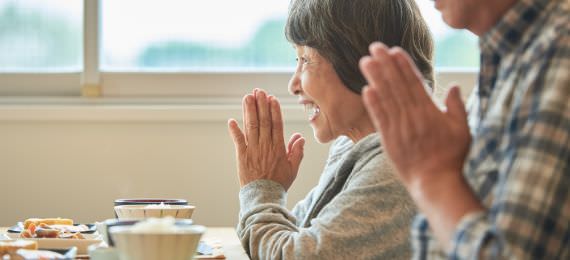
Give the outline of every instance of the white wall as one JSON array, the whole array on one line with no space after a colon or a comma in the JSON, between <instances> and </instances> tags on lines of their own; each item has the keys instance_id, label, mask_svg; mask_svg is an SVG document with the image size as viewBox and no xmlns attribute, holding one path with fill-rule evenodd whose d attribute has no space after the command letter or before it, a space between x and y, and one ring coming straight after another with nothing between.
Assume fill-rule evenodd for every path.
<instances>
[{"instance_id":1,"label":"white wall","mask_svg":"<svg viewBox=\"0 0 570 260\"><path fill-rule=\"evenodd\" d=\"M195 222L207 225L232 226L236 224L239 207L237 197L239 187L235 170L234 150L226 129L225 120L217 123L190 123L50 122L24 122L0 123L0 206L0 225L5 226L28 217L68 217L80 222L87 223L112 217L113 200L119 198L145 197L184 198L197 207L194 217ZM302 165L299 177L291 189L289 204L299 200L316 182L325 159L327 146L314 143L311 131L306 124L297 123L288 125L288 132L295 130L303 133L309 141L306 146L307 154Z\"/></svg>"},{"instance_id":2,"label":"white wall","mask_svg":"<svg viewBox=\"0 0 570 260\"><path fill-rule=\"evenodd\" d=\"M226 130L226 119L240 115L239 106L226 109L198 106L189 109L177 107L163 107L155 108L98 106L81 101L82 105L53 106L49 105L0 105L0 226L6 226L29 217L70 217L83 224L112 217L113 200L120 198L145 197L180 198L186 199L197 208L194 217L195 222L210 226L232 226L236 224L239 207L237 196L239 187L235 169L234 149ZM292 206L316 184L327 154L327 145L316 144L312 136L312 131L304 119L305 115L297 110L285 109L286 133L301 132L307 139L305 158L301 166L300 174L290 191L288 205ZM453 80L468 88L474 84L474 74L456 74L449 77L439 77L438 84L444 87Z\"/></svg>"}]
</instances>

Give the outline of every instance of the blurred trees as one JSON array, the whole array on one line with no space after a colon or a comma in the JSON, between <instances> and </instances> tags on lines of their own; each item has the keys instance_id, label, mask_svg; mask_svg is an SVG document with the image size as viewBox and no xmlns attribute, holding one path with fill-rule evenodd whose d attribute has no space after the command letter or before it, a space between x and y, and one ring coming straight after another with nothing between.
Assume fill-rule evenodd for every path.
<instances>
[{"instance_id":1,"label":"blurred trees","mask_svg":"<svg viewBox=\"0 0 570 260\"><path fill-rule=\"evenodd\" d=\"M149 46L142 52L137 61L138 65L144 67L156 67L160 68L179 67L208 68L233 67L291 67L295 65L295 53L291 44L287 42L284 36L284 32L285 20L270 20L261 25L255 34L248 43L238 48L226 48L203 44L176 41L160 43Z\"/></svg>"},{"instance_id":2,"label":"blurred trees","mask_svg":"<svg viewBox=\"0 0 570 260\"><path fill-rule=\"evenodd\" d=\"M55 16L32 10L23 9L13 4L9 3L0 10L0 70L12 70L57 69L79 69L81 61L82 37L81 25L71 23L61 17Z\"/></svg>"},{"instance_id":3,"label":"blurred trees","mask_svg":"<svg viewBox=\"0 0 570 260\"><path fill-rule=\"evenodd\" d=\"M456 30L448 34L442 39L436 39L435 60L436 67L459 67L466 68L464 67L478 68L479 64L479 55L478 42L477 38L465 30L459 31Z\"/></svg>"},{"instance_id":4,"label":"blurred trees","mask_svg":"<svg viewBox=\"0 0 570 260\"><path fill-rule=\"evenodd\" d=\"M29 10L20 8L14 4L7 4L0 11L0 70L23 70L52 69L57 70L73 68L80 69L81 64L82 34L80 24L70 22L64 18L37 10ZM284 33L285 20L268 20L261 25L251 39L240 47L224 47L220 45L204 43L179 41L174 40L149 44L129 65L134 68L154 69L200 69L246 68L248 69L277 67L282 68L292 68L295 64L295 52L290 43L285 40ZM479 63L478 47L476 38L463 31L454 31L436 42L436 54L435 61L437 67L477 67Z\"/></svg>"},{"instance_id":5,"label":"blurred trees","mask_svg":"<svg viewBox=\"0 0 570 260\"><path fill-rule=\"evenodd\" d=\"M237 67L283 67L294 66L294 59L295 53L290 43L285 40L283 29L285 25L285 20L272 20L263 24L249 43L240 48L224 48L189 42L174 41L155 44L146 48L139 57L137 65L146 68L177 68L181 67L204 68ZM479 59L477 39L464 31L453 31L442 39L436 40L435 62L437 67L478 67Z\"/></svg>"}]
</instances>

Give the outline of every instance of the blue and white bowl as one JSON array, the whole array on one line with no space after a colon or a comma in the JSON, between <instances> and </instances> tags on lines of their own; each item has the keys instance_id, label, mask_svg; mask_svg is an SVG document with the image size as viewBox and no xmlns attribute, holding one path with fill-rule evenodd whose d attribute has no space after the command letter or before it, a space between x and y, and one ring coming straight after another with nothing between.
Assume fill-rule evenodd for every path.
<instances>
[{"instance_id":1,"label":"blue and white bowl","mask_svg":"<svg viewBox=\"0 0 570 260\"><path fill-rule=\"evenodd\" d=\"M123 220L133 220L140 219L155 218L172 217L178 219L191 219L195 207L190 205L163 205L125 205L115 206L114 209L118 219Z\"/></svg>"}]
</instances>

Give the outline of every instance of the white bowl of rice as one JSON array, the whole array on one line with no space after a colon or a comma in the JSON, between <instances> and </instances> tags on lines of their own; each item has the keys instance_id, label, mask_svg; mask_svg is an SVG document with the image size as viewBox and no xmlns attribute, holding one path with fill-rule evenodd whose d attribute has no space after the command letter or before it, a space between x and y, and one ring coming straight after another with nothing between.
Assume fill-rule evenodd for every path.
<instances>
[{"instance_id":1,"label":"white bowl of rice","mask_svg":"<svg viewBox=\"0 0 570 260\"><path fill-rule=\"evenodd\" d=\"M152 218L139 222L132 226L119 226L111 227L109 231L114 239L116 247L122 260L154 260L158 259L179 260L191 260L195 254L201 237L204 233L206 229L204 226L196 225L183 226L175 225L175 219L171 217L165 218Z\"/></svg>"},{"instance_id":2,"label":"white bowl of rice","mask_svg":"<svg viewBox=\"0 0 570 260\"><path fill-rule=\"evenodd\" d=\"M157 204L151 204L149 205L122 205L114 207L115 212L120 220L132 220L139 219L156 218L171 217L179 219L191 219L195 207L190 205L179 205Z\"/></svg>"}]
</instances>

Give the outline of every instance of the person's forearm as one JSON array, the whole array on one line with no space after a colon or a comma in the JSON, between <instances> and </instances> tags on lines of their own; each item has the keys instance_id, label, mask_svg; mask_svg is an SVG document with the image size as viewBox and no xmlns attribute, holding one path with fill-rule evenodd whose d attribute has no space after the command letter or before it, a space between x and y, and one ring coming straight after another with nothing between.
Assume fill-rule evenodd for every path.
<instances>
[{"instance_id":1,"label":"person's forearm","mask_svg":"<svg viewBox=\"0 0 570 260\"><path fill-rule=\"evenodd\" d=\"M438 174L439 178L432 178L425 180L419 180L407 184L408 189L421 212L425 214L435 235L442 245L448 250L451 245L451 241L457 225L465 214L484 211L485 209L473 192L461 174L461 173L452 173ZM426 176L423 173L414 176Z\"/></svg>"}]
</instances>

